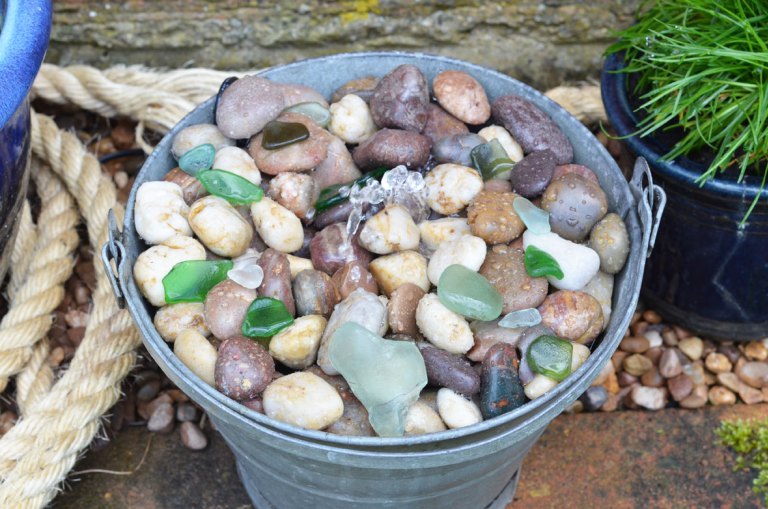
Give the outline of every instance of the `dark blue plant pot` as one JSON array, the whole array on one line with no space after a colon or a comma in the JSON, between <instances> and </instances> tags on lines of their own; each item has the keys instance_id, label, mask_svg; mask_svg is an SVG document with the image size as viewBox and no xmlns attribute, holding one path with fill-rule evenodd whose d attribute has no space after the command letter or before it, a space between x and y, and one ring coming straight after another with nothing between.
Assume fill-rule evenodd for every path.
<instances>
[{"instance_id":1,"label":"dark blue plant pot","mask_svg":"<svg viewBox=\"0 0 768 509\"><path fill-rule=\"evenodd\" d=\"M651 137L629 136L637 130L637 118L630 104L627 73L612 72L623 68L624 62L620 56L612 55L606 60L601 79L602 96L609 121L635 154L646 158L654 173L654 181L665 189L667 196L666 210L659 229L654 251L646 266L642 293L644 301L669 320L710 338L743 340L768 337L768 192L764 193L742 230L738 225L761 188L757 175L749 176L740 184L733 175L721 175L701 186L695 182L706 167L683 157L671 162L660 160L669 149Z\"/></svg>"},{"instance_id":2,"label":"dark blue plant pot","mask_svg":"<svg viewBox=\"0 0 768 509\"><path fill-rule=\"evenodd\" d=\"M26 193L30 155L30 112L28 94L43 59L48 43L51 25L51 0L0 0L0 201L0 282L7 271L16 231L17 221Z\"/></svg>"}]
</instances>

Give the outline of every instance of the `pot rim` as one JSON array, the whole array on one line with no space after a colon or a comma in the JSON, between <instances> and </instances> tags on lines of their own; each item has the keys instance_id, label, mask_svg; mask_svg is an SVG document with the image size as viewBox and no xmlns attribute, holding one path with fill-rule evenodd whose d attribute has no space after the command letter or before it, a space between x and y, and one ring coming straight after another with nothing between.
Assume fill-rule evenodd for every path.
<instances>
[{"instance_id":1,"label":"pot rim","mask_svg":"<svg viewBox=\"0 0 768 509\"><path fill-rule=\"evenodd\" d=\"M0 8L5 10L0 31L0 74L4 80L4 88L0 98L0 127L4 125L27 96L45 56L51 30L52 8L51 0L0 0Z\"/></svg>"},{"instance_id":2,"label":"pot rim","mask_svg":"<svg viewBox=\"0 0 768 509\"><path fill-rule=\"evenodd\" d=\"M652 135L642 137L632 134L637 131L638 118L630 104L628 90L628 73L620 72L626 66L623 54L613 53L606 57L601 75L601 95L608 120L611 125L636 154L645 158L654 170L660 173L664 178L680 185L697 187L702 192L714 198L727 198L733 200L752 202L760 193L760 183L748 182L737 182L738 175L718 173L717 176L700 185L696 181L706 169L704 165L681 156L670 162L662 159L668 149L660 144ZM745 180L749 179L751 175L747 173ZM752 179L762 180L754 175Z\"/></svg>"},{"instance_id":3,"label":"pot rim","mask_svg":"<svg viewBox=\"0 0 768 509\"><path fill-rule=\"evenodd\" d=\"M181 380L230 415L247 419L250 425L291 438L338 447L367 449L391 448L427 445L479 435L522 419L526 421L544 408L562 403L561 398L587 377L595 377L609 358L621 338L619 334L610 342L605 336L586 362L566 379L570 383L561 383L544 395L506 414L470 426L422 435L398 437L386 437L344 436L321 431L309 430L275 420L248 408L224 395L195 376L175 355L153 326L151 318L147 315L146 320L135 320L146 343L150 343L149 353L162 355L158 362L181 376ZM607 151L587 128L556 103L528 85L497 71L458 59L422 53L394 51L348 53L305 59L278 67L282 70L288 70L317 60L331 66L359 58L402 57L419 61L430 61L459 66L480 74L517 83L527 94L546 104L550 117L554 113L566 119L578 134L594 140L596 150L619 172L618 167ZM131 264L121 277L127 304L133 315L148 314L142 296L133 280ZM137 178L137 182L141 180L142 173L153 164L161 146L168 145L183 119L164 138L145 162ZM134 183L127 205L123 228L132 228L134 203L137 187ZM636 264L644 265L644 247L632 250L623 271L629 271L633 257ZM612 329L624 331L628 326L632 313L626 313ZM626 193L632 204L626 213L637 217L637 205L627 183ZM188 116L213 105L215 96L197 107ZM639 280L637 289L628 305L634 308L639 294ZM268 69L255 74L270 73Z\"/></svg>"}]
</instances>

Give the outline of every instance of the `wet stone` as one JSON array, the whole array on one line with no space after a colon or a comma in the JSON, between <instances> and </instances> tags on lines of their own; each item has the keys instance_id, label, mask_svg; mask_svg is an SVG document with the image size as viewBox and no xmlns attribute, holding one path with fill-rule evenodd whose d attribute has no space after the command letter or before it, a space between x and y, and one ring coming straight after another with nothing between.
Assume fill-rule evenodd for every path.
<instances>
[{"instance_id":1,"label":"wet stone","mask_svg":"<svg viewBox=\"0 0 768 509\"><path fill-rule=\"evenodd\" d=\"M480 377L469 362L461 355L452 354L425 342L416 343L424 360L429 384L436 387L446 387L460 394L470 396L480 391Z\"/></svg>"},{"instance_id":2,"label":"wet stone","mask_svg":"<svg viewBox=\"0 0 768 509\"><path fill-rule=\"evenodd\" d=\"M479 270L479 274L485 277L496 289L502 295L503 305L502 313L509 313L515 311L537 307L543 302L547 295L548 284L546 278L533 278L528 275L523 262L524 254L521 250L515 249L505 245L496 245L488 251L483 263Z\"/></svg>"},{"instance_id":3,"label":"wet stone","mask_svg":"<svg viewBox=\"0 0 768 509\"><path fill-rule=\"evenodd\" d=\"M472 125L482 124L490 118L491 110L486 93L481 84L474 78L465 72L452 70L440 72L433 80L433 92L439 104L458 119Z\"/></svg>"},{"instance_id":4,"label":"wet stone","mask_svg":"<svg viewBox=\"0 0 768 509\"><path fill-rule=\"evenodd\" d=\"M247 76L238 80L228 87L220 96L216 113L216 123L223 134L233 139L240 139L247 138L261 131L268 122L276 118L285 107L285 98L280 84L271 81L257 76Z\"/></svg>"},{"instance_id":5,"label":"wet stone","mask_svg":"<svg viewBox=\"0 0 768 509\"><path fill-rule=\"evenodd\" d=\"M571 172L550 183L542 197L542 208L550 214L550 222L553 232L568 240L579 242L587 238L594 225L607 214L607 198L601 187ZM596 245L606 249L614 247L611 243L615 234L614 229L604 228L604 232L596 239ZM619 263L617 259L610 268ZM607 226L614 226L613 222ZM629 248L628 246L616 246Z\"/></svg>"},{"instance_id":6,"label":"wet stone","mask_svg":"<svg viewBox=\"0 0 768 509\"><path fill-rule=\"evenodd\" d=\"M295 303L292 291L291 281L290 264L285 254L270 247L262 253L258 261L259 266L261 267L264 275L263 280L258 290L259 295L263 297L271 297L281 301L285 306L291 316L295 316L296 312Z\"/></svg>"},{"instance_id":7,"label":"wet stone","mask_svg":"<svg viewBox=\"0 0 768 509\"><path fill-rule=\"evenodd\" d=\"M346 225L342 223L334 223L317 233L310 243L310 255L315 268L329 274L333 274L350 262L356 261L366 267L371 260L371 254L359 245L356 235L349 241L346 230Z\"/></svg>"},{"instance_id":8,"label":"wet stone","mask_svg":"<svg viewBox=\"0 0 768 509\"><path fill-rule=\"evenodd\" d=\"M590 234L590 245L599 255L601 262L601 270L607 273L612 274L618 273L624 266L629 253L630 247L629 237L626 226L620 216L614 213L608 214L595 225Z\"/></svg>"},{"instance_id":9,"label":"wet stone","mask_svg":"<svg viewBox=\"0 0 768 509\"><path fill-rule=\"evenodd\" d=\"M481 191L468 206L467 213L468 223L473 235L480 237L491 245L508 243L521 235L525 228L524 224L513 207L513 203L518 197L513 193L500 193Z\"/></svg>"},{"instance_id":10,"label":"wet stone","mask_svg":"<svg viewBox=\"0 0 768 509\"><path fill-rule=\"evenodd\" d=\"M332 281L339 293L340 300L347 298L355 289L360 288L377 295L379 292L378 286L374 278L367 269L364 264L358 261L352 261L345 264L333 274Z\"/></svg>"},{"instance_id":11,"label":"wet stone","mask_svg":"<svg viewBox=\"0 0 768 509\"><path fill-rule=\"evenodd\" d=\"M585 392L579 399L584 406L584 411L593 412L599 410L604 405L608 399L608 393L604 386L594 386L587 389Z\"/></svg>"},{"instance_id":12,"label":"wet stone","mask_svg":"<svg viewBox=\"0 0 768 509\"><path fill-rule=\"evenodd\" d=\"M524 390L519 378L517 353L514 346L504 343L498 343L488 351L482 363L481 384L482 388L480 410L485 419L496 417L522 406L526 400Z\"/></svg>"},{"instance_id":13,"label":"wet stone","mask_svg":"<svg viewBox=\"0 0 768 509\"><path fill-rule=\"evenodd\" d=\"M427 107L429 103L429 91L427 81L421 71L415 65L405 64L396 68L380 79L370 99L370 109L375 123L380 127L385 128L389 127L421 132L427 122Z\"/></svg>"},{"instance_id":14,"label":"wet stone","mask_svg":"<svg viewBox=\"0 0 768 509\"><path fill-rule=\"evenodd\" d=\"M510 179L513 191L518 194L527 198L531 198L541 195L547 188L551 181L556 163L555 156L552 151L548 150L538 152L534 152L528 155L516 164ZM554 217L551 224L555 228Z\"/></svg>"},{"instance_id":15,"label":"wet stone","mask_svg":"<svg viewBox=\"0 0 768 509\"><path fill-rule=\"evenodd\" d=\"M404 165L410 168L418 168L425 165L430 155L431 142L427 137L415 132L387 128L379 131L356 147L352 154L354 162L360 169L371 170L381 167L393 168L400 165Z\"/></svg>"},{"instance_id":16,"label":"wet stone","mask_svg":"<svg viewBox=\"0 0 768 509\"><path fill-rule=\"evenodd\" d=\"M542 324L552 328L558 336L582 344L589 344L595 339L602 329L603 323L602 308L599 302L592 296L583 292L564 290L560 290L547 296L543 303L538 308L542 318Z\"/></svg>"}]
</instances>

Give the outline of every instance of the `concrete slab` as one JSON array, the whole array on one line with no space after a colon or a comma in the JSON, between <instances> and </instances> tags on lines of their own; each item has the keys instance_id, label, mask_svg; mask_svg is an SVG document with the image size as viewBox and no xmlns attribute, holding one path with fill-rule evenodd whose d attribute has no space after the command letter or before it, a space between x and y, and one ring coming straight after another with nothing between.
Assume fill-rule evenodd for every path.
<instances>
[{"instance_id":1,"label":"concrete slab","mask_svg":"<svg viewBox=\"0 0 768 509\"><path fill-rule=\"evenodd\" d=\"M564 415L554 421L526 459L515 500L507 509L582 508L667 508L700 507L738 508L761 507L761 500L751 492L751 473L732 472L733 456L727 449L717 445L714 431L723 418L758 418L768 416L768 405L739 406L691 411L671 409L659 412L629 412ZM245 509L251 506L235 472L234 460L220 437L209 434L210 444L203 453L183 449L177 433L166 435L154 435L145 462L132 475L113 475L97 472L73 475L66 490L55 500L54 507L62 509L102 508L109 509L192 509ZM139 463L151 435L146 430L134 428L122 431L111 445L88 454L76 467L76 473L93 469L130 471Z\"/></svg>"}]
</instances>

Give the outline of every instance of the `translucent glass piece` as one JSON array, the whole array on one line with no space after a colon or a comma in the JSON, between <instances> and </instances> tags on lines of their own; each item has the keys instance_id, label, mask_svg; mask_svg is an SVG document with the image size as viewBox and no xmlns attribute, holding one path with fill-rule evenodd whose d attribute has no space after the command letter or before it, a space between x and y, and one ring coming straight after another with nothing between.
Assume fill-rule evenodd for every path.
<instances>
[{"instance_id":1,"label":"translucent glass piece","mask_svg":"<svg viewBox=\"0 0 768 509\"><path fill-rule=\"evenodd\" d=\"M499 326L508 328L531 327L540 324L542 319L539 311L535 307L511 312L504 316L499 322Z\"/></svg>"},{"instance_id":2,"label":"translucent glass piece","mask_svg":"<svg viewBox=\"0 0 768 509\"><path fill-rule=\"evenodd\" d=\"M516 197L513 202L513 207L521 219L529 230L536 234L542 234L549 233L551 229L549 221L549 213L536 206L529 200L523 197Z\"/></svg>"}]
</instances>

